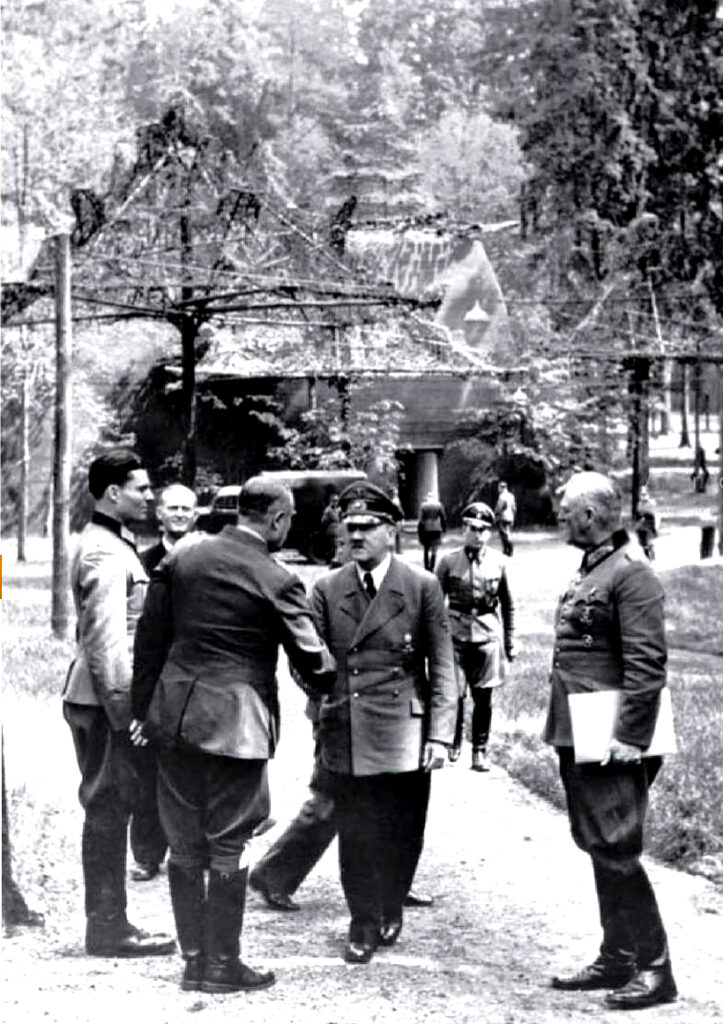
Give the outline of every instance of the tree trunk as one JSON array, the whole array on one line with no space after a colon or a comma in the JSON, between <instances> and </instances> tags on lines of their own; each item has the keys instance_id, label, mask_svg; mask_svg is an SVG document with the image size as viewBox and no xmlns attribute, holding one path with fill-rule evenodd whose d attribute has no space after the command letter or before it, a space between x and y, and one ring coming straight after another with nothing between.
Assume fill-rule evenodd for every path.
<instances>
[{"instance_id":1,"label":"tree trunk","mask_svg":"<svg viewBox=\"0 0 723 1024\"><path fill-rule=\"evenodd\" d=\"M197 469L196 437L197 427L196 392L196 342L199 328L195 320L185 316L180 326L182 349L182 395L184 430L184 437L182 451L182 481L190 488L194 487Z\"/></svg>"},{"instance_id":2,"label":"tree trunk","mask_svg":"<svg viewBox=\"0 0 723 1024\"><path fill-rule=\"evenodd\" d=\"M632 398L630 421L632 440L632 482L631 507L633 522L638 519L640 489L647 484L649 473L649 412L648 408L649 394L650 360L642 358L633 358L632 363L632 374L630 382L630 391Z\"/></svg>"},{"instance_id":3,"label":"tree trunk","mask_svg":"<svg viewBox=\"0 0 723 1024\"><path fill-rule=\"evenodd\" d=\"M688 387L688 367L686 361L681 361L681 433L679 447L690 447L690 442L688 424L688 406L689 402Z\"/></svg>"},{"instance_id":4,"label":"tree trunk","mask_svg":"<svg viewBox=\"0 0 723 1024\"><path fill-rule=\"evenodd\" d=\"M667 359L663 361L661 371L662 377L660 434L664 436L668 435L670 431L671 417L672 408L671 403L672 367L671 361Z\"/></svg>"},{"instance_id":5,"label":"tree trunk","mask_svg":"<svg viewBox=\"0 0 723 1024\"><path fill-rule=\"evenodd\" d=\"M182 479L186 486L193 488L195 483L197 468L196 435L197 418L196 411L196 342L200 324L191 316L184 316L180 323L182 350L182 396L184 431L184 438L182 448ZM188 214L183 214L180 218L181 257L183 265L183 282L193 277L188 266L192 256L192 246L190 222ZM181 289L181 298L185 303L193 298L193 287L185 283ZM187 203L191 201L187 195Z\"/></svg>"}]
</instances>

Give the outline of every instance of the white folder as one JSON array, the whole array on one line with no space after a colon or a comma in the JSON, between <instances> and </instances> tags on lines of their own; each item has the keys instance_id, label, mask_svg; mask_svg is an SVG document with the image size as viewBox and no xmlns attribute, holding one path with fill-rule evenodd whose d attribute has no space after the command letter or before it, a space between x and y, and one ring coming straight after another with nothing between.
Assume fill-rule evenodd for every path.
<instances>
[{"instance_id":1,"label":"white folder","mask_svg":"<svg viewBox=\"0 0 723 1024\"><path fill-rule=\"evenodd\" d=\"M610 689L568 695L576 763L600 762L607 752L617 720L621 691L616 689ZM665 687L661 690L657 720L651 743L642 753L643 757L674 753L677 749L674 727L670 689Z\"/></svg>"}]
</instances>

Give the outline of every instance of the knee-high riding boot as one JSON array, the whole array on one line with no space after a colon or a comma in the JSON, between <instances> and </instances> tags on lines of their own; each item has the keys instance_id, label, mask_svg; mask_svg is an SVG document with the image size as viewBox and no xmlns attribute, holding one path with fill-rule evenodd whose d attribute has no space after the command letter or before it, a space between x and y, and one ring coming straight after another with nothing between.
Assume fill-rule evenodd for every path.
<instances>
[{"instance_id":1,"label":"knee-high riding boot","mask_svg":"<svg viewBox=\"0 0 723 1024\"><path fill-rule=\"evenodd\" d=\"M170 860L168 867L168 874L170 894L178 939L185 962L184 973L181 982L181 989L187 991L200 990L203 979L205 962L203 943L206 895L205 891L204 872L202 867L183 867Z\"/></svg>"},{"instance_id":2,"label":"knee-high riding boot","mask_svg":"<svg viewBox=\"0 0 723 1024\"><path fill-rule=\"evenodd\" d=\"M276 981L273 972L257 972L240 961L240 942L245 906L248 869L226 873L212 868L209 873L209 880L206 906L204 947L206 962L202 991L213 993L227 993L268 987Z\"/></svg>"}]
</instances>

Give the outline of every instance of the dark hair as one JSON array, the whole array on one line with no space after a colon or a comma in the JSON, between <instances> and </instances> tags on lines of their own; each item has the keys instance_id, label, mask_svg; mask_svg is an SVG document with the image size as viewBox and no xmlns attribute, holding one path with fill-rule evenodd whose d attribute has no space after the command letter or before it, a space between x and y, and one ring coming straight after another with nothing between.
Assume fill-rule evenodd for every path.
<instances>
[{"instance_id":1,"label":"dark hair","mask_svg":"<svg viewBox=\"0 0 723 1024\"><path fill-rule=\"evenodd\" d=\"M114 448L105 452L91 463L88 473L88 488L93 497L97 500L103 497L108 487L113 484L123 486L132 472L142 469L142 464L137 454L128 448Z\"/></svg>"},{"instance_id":2,"label":"dark hair","mask_svg":"<svg viewBox=\"0 0 723 1024\"><path fill-rule=\"evenodd\" d=\"M293 502L291 491L281 483L260 476L256 476L249 479L242 487L238 497L238 514L247 518L258 521L263 519L268 512L276 503L283 502L289 504Z\"/></svg>"}]
</instances>

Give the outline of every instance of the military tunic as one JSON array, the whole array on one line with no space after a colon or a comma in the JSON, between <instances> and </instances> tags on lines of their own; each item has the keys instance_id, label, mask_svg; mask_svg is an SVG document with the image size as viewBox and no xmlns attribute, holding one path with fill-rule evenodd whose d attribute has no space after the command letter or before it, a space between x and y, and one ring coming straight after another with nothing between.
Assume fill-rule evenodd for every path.
<instances>
[{"instance_id":1,"label":"military tunic","mask_svg":"<svg viewBox=\"0 0 723 1024\"><path fill-rule=\"evenodd\" d=\"M582 566L560 599L555 620L556 635L551 676L551 699L543 739L556 747L573 746L567 694L612 689L623 689L615 735L617 739L644 748L650 743L655 724L660 691L666 680L666 649L663 610L663 589L649 564L629 542L626 532L620 531L603 544L586 554Z\"/></svg>"},{"instance_id":2,"label":"military tunic","mask_svg":"<svg viewBox=\"0 0 723 1024\"><path fill-rule=\"evenodd\" d=\"M472 685L483 687L496 687L502 683L500 648L503 644L507 656L514 653L514 604L507 577L507 559L488 547L479 552L479 561L470 558L465 548L456 549L441 559L436 571L442 589L448 600L448 610L454 646L458 656L469 646L484 648L487 656L485 669Z\"/></svg>"},{"instance_id":3,"label":"military tunic","mask_svg":"<svg viewBox=\"0 0 723 1024\"><path fill-rule=\"evenodd\" d=\"M603 931L602 953L615 957L633 954L640 970L666 953L667 942L655 895L640 860L649 787L661 766L659 757L629 763L613 760L606 764L575 764L567 694L616 688L623 691L614 735L618 740L644 749L650 742L655 724L660 690L665 682L666 653L662 588L647 560L630 543L622 529L585 555L580 570L562 596L556 614L556 634L551 677L551 699L543 738L557 748L561 777L566 793L571 833L576 844L591 857Z\"/></svg>"}]
</instances>

